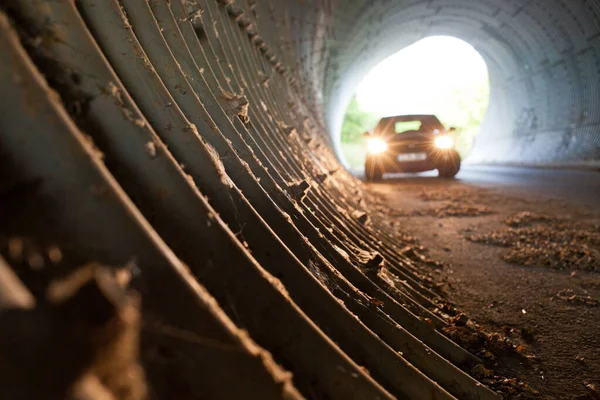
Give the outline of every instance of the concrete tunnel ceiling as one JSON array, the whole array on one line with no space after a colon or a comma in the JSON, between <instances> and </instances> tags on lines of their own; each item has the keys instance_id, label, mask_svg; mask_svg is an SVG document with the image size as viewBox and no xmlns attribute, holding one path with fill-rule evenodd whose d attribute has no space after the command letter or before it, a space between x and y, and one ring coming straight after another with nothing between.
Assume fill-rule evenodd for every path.
<instances>
[{"instance_id":1,"label":"concrete tunnel ceiling","mask_svg":"<svg viewBox=\"0 0 600 400\"><path fill-rule=\"evenodd\" d=\"M474 158L487 161L578 162L598 159L600 79L600 5L592 1L540 1L162 0L0 0L0 291L0 346L10 342L10 374L0 374L0 398L63 398L75 386L87 400L108 397L144 400L148 389L158 399L234 399L252 396L260 399L331 398L496 399L498 394L479 382L473 368L482 364L480 349L464 349L446 330L457 325L443 310L456 313L400 246L407 242L380 203L338 163L332 150L345 107L359 79L380 60L422 37L441 34L458 37L474 45L487 62L492 82L492 97L484 132L477 141ZM54 362L44 363L31 356L33 346ZM142 299L126 290L128 281ZM5 308L25 308L4 314Z\"/></svg>"}]
</instances>

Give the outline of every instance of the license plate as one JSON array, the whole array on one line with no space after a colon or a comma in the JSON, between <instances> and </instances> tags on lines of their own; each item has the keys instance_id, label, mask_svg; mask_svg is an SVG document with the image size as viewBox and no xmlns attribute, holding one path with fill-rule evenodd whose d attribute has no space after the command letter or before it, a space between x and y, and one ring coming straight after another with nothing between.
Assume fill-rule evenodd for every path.
<instances>
[{"instance_id":1,"label":"license plate","mask_svg":"<svg viewBox=\"0 0 600 400\"><path fill-rule=\"evenodd\" d=\"M402 162L413 161L423 161L427 159L427 154L425 153L410 153L406 154L401 154L397 156L397 160Z\"/></svg>"}]
</instances>

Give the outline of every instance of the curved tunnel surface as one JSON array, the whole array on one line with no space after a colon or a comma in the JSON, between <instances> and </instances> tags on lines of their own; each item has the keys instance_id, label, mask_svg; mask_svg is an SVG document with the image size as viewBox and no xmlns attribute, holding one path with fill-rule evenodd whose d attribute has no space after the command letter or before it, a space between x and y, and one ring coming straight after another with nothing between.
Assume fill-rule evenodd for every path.
<instances>
[{"instance_id":1,"label":"curved tunnel surface","mask_svg":"<svg viewBox=\"0 0 600 400\"><path fill-rule=\"evenodd\" d=\"M541 2L421 1L342 1L116 0L19 0L2 3L0 19L0 112L0 309L14 309L0 314L0 345L12 368L0 377L0 397L61 399L74 393L81 398L189 398L338 398L491 399L497 396L468 373L483 361L448 338L448 307L399 246L402 240L377 203L337 162L332 138L354 85L374 63L426 34L449 34L469 40L486 58L492 74L492 106L476 153L484 160L563 161L597 158L597 85L596 6L591 2ZM31 361L61 359L59 372L53 364ZM124 289L129 282L139 296Z\"/></svg>"}]
</instances>

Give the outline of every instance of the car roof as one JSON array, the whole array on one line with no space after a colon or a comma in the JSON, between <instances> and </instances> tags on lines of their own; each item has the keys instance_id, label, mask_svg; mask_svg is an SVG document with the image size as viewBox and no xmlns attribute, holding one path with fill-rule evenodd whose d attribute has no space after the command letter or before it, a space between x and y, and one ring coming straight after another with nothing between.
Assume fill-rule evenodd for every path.
<instances>
[{"instance_id":1,"label":"car roof","mask_svg":"<svg viewBox=\"0 0 600 400\"><path fill-rule=\"evenodd\" d=\"M400 122L405 121L409 121L427 119L433 119L438 120L436 116L431 114L412 114L410 115L403 115L391 116L382 118L382 120L389 120L394 119Z\"/></svg>"},{"instance_id":2,"label":"car roof","mask_svg":"<svg viewBox=\"0 0 600 400\"><path fill-rule=\"evenodd\" d=\"M443 125L435 115L401 115L397 116L386 117L381 119L377 126L377 131L386 131L390 129L394 129L396 123L400 122L415 121L419 121L429 126L433 129L437 129L442 130L444 129Z\"/></svg>"}]
</instances>

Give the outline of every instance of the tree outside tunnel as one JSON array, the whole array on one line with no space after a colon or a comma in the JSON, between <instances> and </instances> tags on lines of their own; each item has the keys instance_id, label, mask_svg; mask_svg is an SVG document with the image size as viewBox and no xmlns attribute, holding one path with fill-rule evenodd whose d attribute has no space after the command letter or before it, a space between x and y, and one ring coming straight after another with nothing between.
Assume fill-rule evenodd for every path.
<instances>
[{"instance_id":1,"label":"tree outside tunnel","mask_svg":"<svg viewBox=\"0 0 600 400\"><path fill-rule=\"evenodd\" d=\"M370 71L361 82L346 112L341 134L342 149L348 165L352 168L362 168L367 150L363 133L373 128L381 117L408 114L435 114L448 127L452 126L457 128L455 139L457 149L463 158L467 157L479 130L487 109L489 98L489 81L486 63L476 50L469 44L457 38L446 36L432 36L419 41L386 59Z\"/></svg>"}]
</instances>

